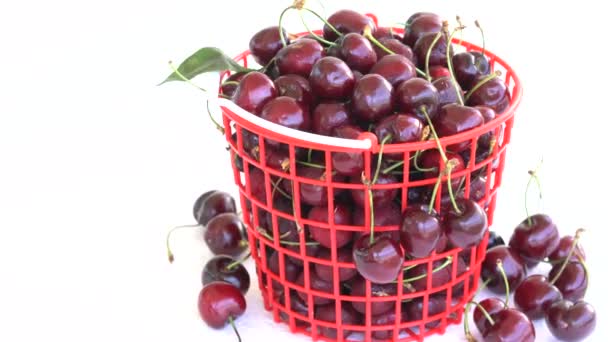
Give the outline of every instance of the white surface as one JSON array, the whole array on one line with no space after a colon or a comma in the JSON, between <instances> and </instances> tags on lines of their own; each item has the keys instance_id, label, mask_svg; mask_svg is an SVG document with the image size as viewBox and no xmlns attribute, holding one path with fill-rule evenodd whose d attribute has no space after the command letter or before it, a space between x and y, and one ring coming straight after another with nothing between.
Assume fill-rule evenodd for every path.
<instances>
[{"instance_id":1,"label":"white surface","mask_svg":"<svg viewBox=\"0 0 608 342\"><path fill-rule=\"evenodd\" d=\"M0 341L236 341L230 329L210 331L198 318L196 307L202 264L211 255L195 231L175 234L176 263L171 266L165 261L164 236L170 226L191 222L191 204L201 192L214 188L235 192L224 143L207 118L200 92L178 83L155 87L169 72L167 60L179 61L202 46L217 46L232 54L246 48L251 34L263 27L276 24L280 12L289 2L175 0L167 3L140 0L91 2L61 0L4 2L0 7L0 285ZM605 341L608 336L603 319L608 309L602 292L605 287L605 154L605 36L600 2L575 1L566 3L461 1L327 1L327 13L344 6L377 14L382 23L403 22L411 13L421 10L435 11L451 19L458 12L470 26L476 17L485 26L488 47L514 66L525 84L525 94L517 118L496 214L495 227L505 235L524 217L523 200L526 173L543 155L544 210L554 218L564 235L582 226L589 228L583 242L588 253L592 279L587 298L599 312L598 328L590 341ZM237 322L245 341L308 341L305 337L290 335L284 326L274 325L262 306L256 286L247 295L249 309ZM462 341L462 327L455 327L444 337L434 337L428 341ZM538 341L552 341L546 329L538 324ZM288 27L296 32L300 29L295 16L291 16ZM478 33L470 28L464 37L477 41Z\"/></svg>"}]
</instances>

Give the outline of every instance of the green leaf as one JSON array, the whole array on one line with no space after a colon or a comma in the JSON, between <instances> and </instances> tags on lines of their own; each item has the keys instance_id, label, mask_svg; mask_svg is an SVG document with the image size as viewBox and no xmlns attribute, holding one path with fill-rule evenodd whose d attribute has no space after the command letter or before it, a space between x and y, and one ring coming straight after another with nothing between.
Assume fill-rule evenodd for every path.
<instances>
[{"instance_id":1,"label":"green leaf","mask_svg":"<svg viewBox=\"0 0 608 342\"><path fill-rule=\"evenodd\" d=\"M237 71L246 71L250 70L242 66L225 54L220 49L213 47L206 47L200 49L182 62L177 69L182 75L188 79L190 79L202 73L228 70ZM177 73L173 72L162 82L159 85L172 81L184 81Z\"/></svg>"}]
</instances>

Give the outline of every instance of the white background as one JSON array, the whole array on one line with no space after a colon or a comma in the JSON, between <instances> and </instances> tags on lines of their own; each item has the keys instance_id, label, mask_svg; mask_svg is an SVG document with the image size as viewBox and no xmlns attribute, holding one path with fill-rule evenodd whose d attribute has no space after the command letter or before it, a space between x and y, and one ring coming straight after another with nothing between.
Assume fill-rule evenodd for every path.
<instances>
[{"instance_id":1,"label":"white background","mask_svg":"<svg viewBox=\"0 0 608 342\"><path fill-rule=\"evenodd\" d=\"M0 341L236 341L230 328L218 332L205 327L195 310L202 266L210 254L196 230L175 235L176 264L168 265L163 247L165 234L172 225L192 222L191 205L200 192L217 188L236 194L223 141L206 117L202 94L182 83L154 86L169 73L167 60L179 61L202 46L218 46L232 55L246 48L251 35L263 27L274 25L288 1L94 1L13 1L0 4L0 234ZM597 307L599 321L592 341L605 341L608 333L600 324L608 309L602 291L605 287L606 135L606 48L604 18L598 2L577 2L403 1L326 1L327 14L344 7L376 13L384 25L403 21L416 10L434 11L450 19L459 13L470 26L464 38L480 42L471 22L478 18L486 30L488 48L506 59L522 77L525 95L517 116L496 213L495 228L508 237L512 228L524 218L523 193L529 170L544 156L542 179L544 187L544 211L552 216L564 234L583 226L589 229L582 242L587 250L592 282L586 298ZM247 296L249 311L237 322L245 341L308 341L303 337L289 334L284 326L271 324L270 314L263 311L255 280ZM430 341L463 340L462 327L450 328L447 337L434 337ZM541 321L536 327L539 342L552 340ZM286 22L292 33L301 30L294 12ZM311 26L320 27L312 18ZM311 0L312 8L321 8Z\"/></svg>"}]
</instances>

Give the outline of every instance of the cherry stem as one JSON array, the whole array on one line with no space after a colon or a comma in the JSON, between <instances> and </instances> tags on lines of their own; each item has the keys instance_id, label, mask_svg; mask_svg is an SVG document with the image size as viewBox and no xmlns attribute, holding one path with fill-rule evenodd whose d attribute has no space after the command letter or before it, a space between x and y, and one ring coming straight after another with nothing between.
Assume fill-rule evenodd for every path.
<instances>
[{"instance_id":1,"label":"cherry stem","mask_svg":"<svg viewBox=\"0 0 608 342\"><path fill-rule=\"evenodd\" d=\"M236 81L226 81L222 83L222 86L231 85L237 85L237 87L240 83Z\"/></svg>"},{"instance_id":2,"label":"cherry stem","mask_svg":"<svg viewBox=\"0 0 608 342\"><path fill-rule=\"evenodd\" d=\"M282 25L283 18L287 11L288 11L291 9L295 9L296 7L292 5L284 9L281 13L279 18L279 22L278 26L279 30L280 38L283 45L283 47L287 46L287 42L283 31L283 23Z\"/></svg>"},{"instance_id":3,"label":"cherry stem","mask_svg":"<svg viewBox=\"0 0 608 342\"><path fill-rule=\"evenodd\" d=\"M447 175L447 179L448 191L451 203L452 203L453 208L458 215L462 214L461 210L459 209L453 192L451 178L451 174L456 162L456 160L454 159L450 159L446 165Z\"/></svg>"},{"instance_id":4,"label":"cherry stem","mask_svg":"<svg viewBox=\"0 0 608 342\"><path fill-rule=\"evenodd\" d=\"M452 256L448 256L444 262L440 265L437 268L433 269L431 273L434 273L439 271L445 268L451 264L452 262ZM425 273L415 277L404 279L403 278L403 283L409 283L418 280L423 279L427 277L427 273Z\"/></svg>"},{"instance_id":5,"label":"cherry stem","mask_svg":"<svg viewBox=\"0 0 608 342\"><path fill-rule=\"evenodd\" d=\"M503 279L505 287L505 307L508 307L509 300L510 294L510 290L508 278L504 269L504 267L501 259L497 259L496 265Z\"/></svg>"},{"instance_id":6,"label":"cherry stem","mask_svg":"<svg viewBox=\"0 0 608 342\"><path fill-rule=\"evenodd\" d=\"M387 134L381 142L376 169L375 172L372 182L372 185L376 183L379 176L381 164L382 162L383 152L385 144L391 139L392 139L392 134Z\"/></svg>"},{"instance_id":7,"label":"cherry stem","mask_svg":"<svg viewBox=\"0 0 608 342\"><path fill-rule=\"evenodd\" d=\"M312 149L308 149L307 158L307 162L309 162L310 163L312 159L312 155L313 151Z\"/></svg>"},{"instance_id":8,"label":"cherry stem","mask_svg":"<svg viewBox=\"0 0 608 342\"><path fill-rule=\"evenodd\" d=\"M540 181L537 175L538 172L542 164L543 160L541 158L541 160L537 166L534 170L529 170L528 173L530 176L526 186L524 203L528 226L531 226L533 224L532 219L529 213L528 206L528 194L530 186L532 182L532 180L535 180L539 191L539 199L543 200L542 199L542 190L540 185Z\"/></svg>"},{"instance_id":9,"label":"cherry stem","mask_svg":"<svg viewBox=\"0 0 608 342\"><path fill-rule=\"evenodd\" d=\"M292 198L292 196L291 196L281 189L280 188L279 186L283 179L284 178L280 178L276 183L271 180L270 181L273 186L272 195L273 199L274 197L275 191L277 191L286 198L291 200Z\"/></svg>"},{"instance_id":10,"label":"cherry stem","mask_svg":"<svg viewBox=\"0 0 608 342\"><path fill-rule=\"evenodd\" d=\"M343 33L337 30L332 24L328 22L325 18L314 11L308 8L302 8L302 10L305 10L317 17L319 19L326 25L335 33L340 37L343 36Z\"/></svg>"},{"instance_id":11,"label":"cherry stem","mask_svg":"<svg viewBox=\"0 0 608 342\"><path fill-rule=\"evenodd\" d=\"M310 167L321 169L325 169L325 166L318 164L302 161L297 160L296 163L299 164Z\"/></svg>"},{"instance_id":12,"label":"cherry stem","mask_svg":"<svg viewBox=\"0 0 608 342\"><path fill-rule=\"evenodd\" d=\"M452 33L451 33L447 42L446 52L446 56L448 68L450 75L450 79L456 91L460 105L464 105L465 101L464 101L461 93L459 90L459 86L456 80L452 63L450 56L450 50L452 42L456 32L460 31L465 27L459 26L454 29Z\"/></svg>"},{"instance_id":13,"label":"cherry stem","mask_svg":"<svg viewBox=\"0 0 608 342\"><path fill-rule=\"evenodd\" d=\"M433 188L428 210L428 214L432 214L435 200L437 195L439 186L441 182L441 176L440 174Z\"/></svg>"},{"instance_id":14,"label":"cherry stem","mask_svg":"<svg viewBox=\"0 0 608 342\"><path fill-rule=\"evenodd\" d=\"M369 241L372 245L374 241L374 236L375 216L374 212L373 195L372 190L368 188L368 196L371 210L370 211L370 237Z\"/></svg>"},{"instance_id":15,"label":"cherry stem","mask_svg":"<svg viewBox=\"0 0 608 342\"><path fill-rule=\"evenodd\" d=\"M558 272L555 276L550 282L552 286L561 276L573 255L575 251L581 236L584 231L584 228L580 228L576 231L575 236L572 245L566 258L562 264ZM585 268L586 264L583 264L584 269ZM583 258L578 258L581 259Z\"/></svg>"},{"instance_id":16,"label":"cherry stem","mask_svg":"<svg viewBox=\"0 0 608 342\"><path fill-rule=\"evenodd\" d=\"M334 46L337 44L329 41L319 36L310 29L303 17L301 9L297 11L298 12L300 19L302 23L308 32L317 40L327 45Z\"/></svg>"},{"instance_id":17,"label":"cherry stem","mask_svg":"<svg viewBox=\"0 0 608 342\"><path fill-rule=\"evenodd\" d=\"M232 270L232 269L246 261L251 255L251 252L248 252L246 256L239 260L236 260L226 266L226 270Z\"/></svg>"},{"instance_id":18,"label":"cherry stem","mask_svg":"<svg viewBox=\"0 0 608 342\"><path fill-rule=\"evenodd\" d=\"M434 127L428 114L426 106L421 106L421 110L427 121L429 127L431 131L433 137L436 142L439 151L443 162L447 164L448 159L442 147L441 143Z\"/></svg>"},{"instance_id":19,"label":"cherry stem","mask_svg":"<svg viewBox=\"0 0 608 342\"><path fill-rule=\"evenodd\" d=\"M491 316L483 306L478 303L474 301L470 301L466 306L465 308L464 317L464 325L465 335L468 341L473 341L475 340L472 335L470 331L470 329L468 317L470 310L471 305L475 305L476 307L480 309L480 310L487 320L491 325L494 325L495 323Z\"/></svg>"},{"instance_id":20,"label":"cherry stem","mask_svg":"<svg viewBox=\"0 0 608 342\"><path fill-rule=\"evenodd\" d=\"M167 233L166 240L166 247L168 259L170 263L173 263L175 258L170 247L170 238L172 234L174 231L186 228L194 228L201 227L201 225L197 224L195 225L186 225L178 226L173 228Z\"/></svg>"},{"instance_id":21,"label":"cherry stem","mask_svg":"<svg viewBox=\"0 0 608 342\"><path fill-rule=\"evenodd\" d=\"M405 162L403 161L399 161L386 168L381 171L384 174L386 174L390 172L403 165L404 165ZM413 160L416 155L415 153L415 155L409 158L409 160ZM418 151L417 152L418 154Z\"/></svg>"},{"instance_id":22,"label":"cherry stem","mask_svg":"<svg viewBox=\"0 0 608 342\"><path fill-rule=\"evenodd\" d=\"M273 240L273 237L268 233L266 229L262 227L258 227L257 230L261 235L270 240ZM299 242L287 241L281 240L279 237L279 244L281 244L289 246L299 246L300 244ZM305 242L306 247L307 246L316 246L320 244L317 242Z\"/></svg>"},{"instance_id":23,"label":"cherry stem","mask_svg":"<svg viewBox=\"0 0 608 342\"><path fill-rule=\"evenodd\" d=\"M363 36L370 40L372 43L387 53L391 55L396 54L395 52L389 49L376 39L371 32L371 28L369 25L365 27L363 32Z\"/></svg>"},{"instance_id":24,"label":"cherry stem","mask_svg":"<svg viewBox=\"0 0 608 342\"><path fill-rule=\"evenodd\" d=\"M430 58L432 50L435 46L441 37L443 33L442 32L438 32L435 37L430 46L426 54L425 61L425 67L426 77L427 81L432 82L430 74L429 69Z\"/></svg>"},{"instance_id":25,"label":"cherry stem","mask_svg":"<svg viewBox=\"0 0 608 342\"><path fill-rule=\"evenodd\" d=\"M414 156L413 164L415 169L416 170L420 172L432 172L438 170L434 167L428 168L423 168L418 165L418 158L420 154L423 151L417 150Z\"/></svg>"},{"instance_id":26,"label":"cherry stem","mask_svg":"<svg viewBox=\"0 0 608 342\"><path fill-rule=\"evenodd\" d=\"M475 20L475 24L476 26L479 30L481 34L482 40L482 51L481 53L482 57L485 57L485 51L486 47L485 36L484 32L481 26L478 21L479 20Z\"/></svg>"},{"instance_id":27,"label":"cherry stem","mask_svg":"<svg viewBox=\"0 0 608 342\"><path fill-rule=\"evenodd\" d=\"M464 100L467 101L473 93L486 83L497 77L501 76L502 74L501 70L496 70L495 72L489 75L484 78L479 82L469 91L467 93Z\"/></svg>"},{"instance_id":28,"label":"cherry stem","mask_svg":"<svg viewBox=\"0 0 608 342\"><path fill-rule=\"evenodd\" d=\"M234 320L232 316L229 316L228 318L229 322L233 329L237 337L238 341L239 342L241 342L242 341L239 333L236 327Z\"/></svg>"},{"instance_id":29,"label":"cherry stem","mask_svg":"<svg viewBox=\"0 0 608 342\"><path fill-rule=\"evenodd\" d=\"M459 15L457 15L456 18L456 20L459 26L463 28L463 30L460 30L460 41L463 41L464 39L464 30L465 26L463 24Z\"/></svg>"}]
</instances>

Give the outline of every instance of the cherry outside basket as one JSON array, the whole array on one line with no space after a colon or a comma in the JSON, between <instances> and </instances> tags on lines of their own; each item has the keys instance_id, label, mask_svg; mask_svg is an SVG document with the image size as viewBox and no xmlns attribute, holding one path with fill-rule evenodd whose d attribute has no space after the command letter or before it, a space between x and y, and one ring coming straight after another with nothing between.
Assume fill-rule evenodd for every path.
<instances>
[{"instance_id":1,"label":"cherry outside basket","mask_svg":"<svg viewBox=\"0 0 608 342\"><path fill-rule=\"evenodd\" d=\"M478 287L481 263L484 259L488 235L479 244L467 250L449 249L422 259L404 260L403 269L421 268L427 276L421 279L424 291L413 291L409 286L396 286L394 291L377 291L366 279L364 295L351 296L346 285L339 282L338 272L356 268L352 262L338 262L337 234L363 233L370 231L370 214L369 199L365 196L366 205L357 215L364 218L362 225L338 225L334 223L334 212L342 193L354 190L366 191L367 187L362 183L355 184L337 180L328 176L315 180L299 176L295 161L305 159L309 150L314 156L325 156L325 175L332 174L332 153L362 153L365 164L364 179L372 179L373 173L372 160L378 156L381 147L373 133L365 133L356 140L334 138L294 130L271 123L243 110L229 100L219 98L219 105L222 110L226 138L230 148L235 183L239 188L240 200L252 255L256 266L259 285L266 309L272 312L275 321L287 324L292 331L309 335L313 340L342 341L352 340L423 341L425 336L444 332L448 324L460 323L465 304L471 299ZM505 159L505 150L510 140L515 110L519 103L522 92L519 80L512 70L502 59L486 51L492 70L499 70L511 93L511 103L507 110L492 121L470 131L440 139L443 148L455 143L470 142L465 169L452 174L452 179L461 181L461 196L475 198L486 209L489 225L492 225L497 190L500 186ZM413 179L409 176L396 183L371 185L373 190L396 189L402 211L415 199L417 190L432 187L438 178ZM327 193L327 223L308 220L306 214L309 209L300 199L301 186L321 186ZM404 164L394 171L408 175L411 159L417 151L436 148L436 142L432 139L424 142L384 145L384 153L403 155ZM330 255L322 259L315 257L315 248L306 244L309 225L329 230L331 239ZM311 276L318 264L333 273L333 289L324 291L312 289ZM375 325L370 314L373 305L383 305L393 306L394 317L403 317L401 322ZM280 168L268 166L268 141L281 142L288 153ZM317 319L312 304L314 300L335 307L335 316L328 321ZM477 140L489 131L499 137L490 153L477 153ZM440 286L434 286L432 278L441 272L431 272L439 264L444 264L448 257L453 261L445 267L451 280ZM343 322L346 309L354 304L366 309L356 324ZM297 226L299 236L286 243L280 236L285 225ZM454 43L470 50L481 50L478 46L456 39ZM254 154L248 153L245 148L253 138L259 146ZM398 231L398 226L376 226L375 232ZM247 50L235 59L247 67L249 55ZM293 199L289 206L276 198L287 195ZM437 195L435 209L440 211L443 196ZM291 183L291 195L280 183ZM400 273L397 282L402 284L406 271ZM477 183L479 177L485 177L485 182ZM395 28L395 32L402 33L403 29ZM293 275L302 272L298 279Z\"/></svg>"}]
</instances>

